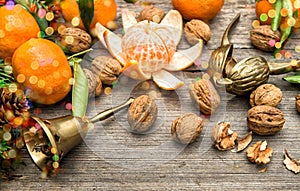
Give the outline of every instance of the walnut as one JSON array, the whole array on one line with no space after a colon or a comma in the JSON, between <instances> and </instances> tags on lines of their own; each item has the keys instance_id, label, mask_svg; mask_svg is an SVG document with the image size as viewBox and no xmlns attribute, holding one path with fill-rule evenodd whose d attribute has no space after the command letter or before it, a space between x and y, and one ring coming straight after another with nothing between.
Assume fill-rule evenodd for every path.
<instances>
[{"instance_id":1,"label":"walnut","mask_svg":"<svg viewBox=\"0 0 300 191\"><path fill-rule=\"evenodd\" d=\"M171 129L171 133L174 140L183 144L189 144L194 142L201 132L203 128L203 119L200 117L193 113L187 113L185 114L180 116L175 119L172 124Z\"/></svg>"},{"instance_id":2,"label":"walnut","mask_svg":"<svg viewBox=\"0 0 300 191\"><path fill-rule=\"evenodd\" d=\"M96 56L92 62L92 66L91 69L94 73L98 75L103 84L110 85L111 85L116 81L121 70L121 65L117 60L107 56Z\"/></svg>"},{"instance_id":3,"label":"walnut","mask_svg":"<svg viewBox=\"0 0 300 191\"><path fill-rule=\"evenodd\" d=\"M272 156L273 150L272 148L267 148L267 141L261 142L263 141L259 141L249 147L246 151L247 157L250 162L258 164L268 164L270 161L270 157Z\"/></svg>"},{"instance_id":4,"label":"walnut","mask_svg":"<svg viewBox=\"0 0 300 191\"><path fill-rule=\"evenodd\" d=\"M79 28L75 28L69 27L70 28L65 28L60 35L60 43L59 43L65 52L71 53L75 53L83 51L88 49L89 48L90 48L92 41L91 36L85 31Z\"/></svg>"},{"instance_id":5,"label":"walnut","mask_svg":"<svg viewBox=\"0 0 300 191\"><path fill-rule=\"evenodd\" d=\"M199 39L201 39L206 43L210 40L211 36L211 31L209 25L208 25L204 22L200 20L194 19L192 19L192 20L186 23L184 28L184 32L187 40L191 45L194 45L198 43L199 41Z\"/></svg>"},{"instance_id":6,"label":"walnut","mask_svg":"<svg viewBox=\"0 0 300 191\"><path fill-rule=\"evenodd\" d=\"M200 79L190 86L190 90L189 92L192 100L196 102L198 104L200 111L204 114L212 114L218 107L220 103L220 97L217 91L214 87L212 83L208 80L204 79Z\"/></svg>"},{"instance_id":7,"label":"walnut","mask_svg":"<svg viewBox=\"0 0 300 191\"><path fill-rule=\"evenodd\" d=\"M283 162L288 170L292 171L296 174L300 172L300 162L299 158L298 160L296 160L290 157L290 155L289 155L287 150L286 149L284 154L285 158Z\"/></svg>"},{"instance_id":8,"label":"walnut","mask_svg":"<svg viewBox=\"0 0 300 191\"><path fill-rule=\"evenodd\" d=\"M86 76L86 77L88 81L88 93L89 97L93 97L98 96L101 94L102 90L102 83L98 76L94 74L91 70L84 68L83 67L83 71Z\"/></svg>"},{"instance_id":9,"label":"walnut","mask_svg":"<svg viewBox=\"0 0 300 191\"><path fill-rule=\"evenodd\" d=\"M300 113L300 95L299 93L296 97L296 107L298 112Z\"/></svg>"},{"instance_id":10,"label":"walnut","mask_svg":"<svg viewBox=\"0 0 300 191\"><path fill-rule=\"evenodd\" d=\"M279 31L278 30L274 32L271 28L271 26L269 25L261 25L261 26L254 28L250 33L250 38L253 45L261 50L269 52L271 52L275 50L275 46L271 46L270 43L273 39L275 45L275 43L280 41L281 37L281 35Z\"/></svg>"},{"instance_id":11,"label":"walnut","mask_svg":"<svg viewBox=\"0 0 300 191\"><path fill-rule=\"evenodd\" d=\"M238 136L238 134L237 132L233 132L230 128L230 123L228 122L221 122L217 124L216 124L213 129L212 132L212 138L214 142L214 146L219 150L227 150L231 149L235 146L235 142Z\"/></svg>"},{"instance_id":12,"label":"walnut","mask_svg":"<svg viewBox=\"0 0 300 191\"><path fill-rule=\"evenodd\" d=\"M282 96L282 92L279 88L272 84L264 84L262 85L261 85L252 92L250 96L250 103L251 107L253 107L257 105L267 105L275 107L278 106L282 99L283 95Z\"/></svg>"},{"instance_id":13,"label":"walnut","mask_svg":"<svg viewBox=\"0 0 300 191\"><path fill-rule=\"evenodd\" d=\"M247 119L247 124L249 129L255 133L261 135L270 135L274 134L278 132L282 129L285 122L284 116L282 112L277 108L270 106L264 105L260 105L258 106L252 107L252 108L248 110Z\"/></svg>"},{"instance_id":14,"label":"walnut","mask_svg":"<svg viewBox=\"0 0 300 191\"><path fill-rule=\"evenodd\" d=\"M165 14L163 10L159 8L155 7L152 5L148 6L146 6L140 13L137 18L138 23L139 22L145 20L152 21L158 23L162 20Z\"/></svg>"},{"instance_id":15,"label":"walnut","mask_svg":"<svg viewBox=\"0 0 300 191\"><path fill-rule=\"evenodd\" d=\"M143 133L147 131L151 128L155 121L157 117L158 109L157 111L157 106L154 101L153 99L146 95L142 95L142 96L137 97L130 106L128 112L127 116L129 124L131 128L129 129L134 133Z\"/></svg>"}]
</instances>

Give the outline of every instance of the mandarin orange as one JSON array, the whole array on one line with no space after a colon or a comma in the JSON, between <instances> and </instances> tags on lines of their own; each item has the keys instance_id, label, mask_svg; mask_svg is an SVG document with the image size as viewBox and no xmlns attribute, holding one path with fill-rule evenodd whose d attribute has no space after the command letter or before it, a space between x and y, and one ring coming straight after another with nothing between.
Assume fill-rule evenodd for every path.
<instances>
[{"instance_id":1,"label":"mandarin orange","mask_svg":"<svg viewBox=\"0 0 300 191\"><path fill-rule=\"evenodd\" d=\"M19 5L12 6L4 6L0 7L0 58L4 59L11 58L14 52L21 44L25 42L31 38L36 38L40 30L38 25L36 21L32 15Z\"/></svg>"},{"instance_id":2,"label":"mandarin orange","mask_svg":"<svg viewBox=\"0 0 300 191\"><path fill-rule=\"evenodd\" d=\"M211 19L215 18L220 11L224 3L224 0L172 0L172 3L175 9L179 11L182 15L184 19L188 20L195 19L200 19L208 23Z\"/></svg>"},{"instance_id":3,"label":"mandarin orange","mask_svg":"<svg viewBox=\"0 0 300 191\"><path fill-rule=\"evenodd\" d=\"M107 27L107 25L110 21L114 21L116 17L117 10L117 6L114 0L94 0L94 17L90 25L90 29L92 30L95 26L96 23L99 22L103 25ZM80 28L84 29L84 26L82 21L80 17L80 13L78 4L77 4L76 0L63 0L61 4L62 13L64 17L67 22L72 22L72 19L77 18L78 18L80 22L79 25Z\"/></svg>"},{"instance_id":4,"label":"mandarin orange","mask_svg":"<svg viewBox=\"0 0 300 191\"><path fill-rule=\"evenodd\" d=\"M70 66L66 57L64 53L60 47L53 42L45 39L39 39L33 38L24 43L17 49L13 55L12 62L13 72L18 84L19 82L26 93L27 97L34 102L42 104L52 104L56 103L61 100L67 95L71 88L70 81L72 77L72 72Z\"/></svg>"}]
</instances>

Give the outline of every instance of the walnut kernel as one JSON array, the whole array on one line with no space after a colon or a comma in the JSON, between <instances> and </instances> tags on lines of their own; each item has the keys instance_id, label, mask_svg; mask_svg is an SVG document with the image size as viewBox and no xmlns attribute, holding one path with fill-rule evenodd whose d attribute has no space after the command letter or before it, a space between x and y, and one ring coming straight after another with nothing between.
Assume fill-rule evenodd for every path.
<instances>
[{"instance_id":1,"label":"walnut kernel","mask_svg":"<svg viewBox=\"0 0 300 191\"><path fill-rule=\"evenodd\" d=\"M259 141L249 147L246 152L248 160L253 163L260 164L266 164L270 162L270 157L272 156L273 150L272 148L267 148L267 141L261 142L263 141Z\"/></svg>"},{"instance_id":2,"label":"walnut kernel","mask_svg":"<svg viewBox=\"0 0 300 191\"><path fill-rule=\"evenodd\" d=\"M174 140L183 144L189 144L194 142L201 132L203 128L203 119L200 117L193 113L187 113L185 114L180 116L175 119L172 124L171 129L171 133Z\"/></svg>"}]
</instances>

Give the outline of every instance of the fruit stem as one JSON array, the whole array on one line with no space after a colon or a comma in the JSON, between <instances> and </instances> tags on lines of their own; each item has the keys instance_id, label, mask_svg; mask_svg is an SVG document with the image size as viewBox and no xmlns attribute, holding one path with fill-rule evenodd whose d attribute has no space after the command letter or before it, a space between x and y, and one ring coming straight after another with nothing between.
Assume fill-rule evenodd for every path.
<instances>
[{"instance_id":1,"label":"fruit stem","mask_svg":"<svg viewBox=\"0 0 300 191\"><path fill-rule=\"evenodd\" d=\"M82 55L93 50L94 49L90 48L89 49L82 51L78 53L72 55L68 57L67 56L67 60L69 60L74 57Z\"/></svg>"}]
</instances>

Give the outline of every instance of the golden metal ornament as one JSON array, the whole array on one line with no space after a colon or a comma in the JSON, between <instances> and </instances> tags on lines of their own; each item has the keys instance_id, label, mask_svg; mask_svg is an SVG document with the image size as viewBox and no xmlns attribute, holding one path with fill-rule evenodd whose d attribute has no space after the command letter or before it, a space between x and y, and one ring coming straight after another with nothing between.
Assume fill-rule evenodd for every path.
<instances>
[{"instance_id":1,"label":"golden metal ornament","mask_svg":"<svg viewBox=\"0 0 300 191\"><path fill-rule=\"evenodd\" d=\"M90 119L85 119L78 117L74 117L70 115L62 117L51 119L43 119L36 117L32 117L34 121L40 125L51 145L57 153L60 160L73 148L82 142L90 127L92 127L95 122L104 120L111 116L116 112L123 109L131 104L134 100L134 98L129 98L126 102L120 105L101 112L94 117ZM26 147L32 159L37 166L43 171L46 167L46 162L49 157L49 155L40 151L36 149L37 146L46 144L39 134L33 134L29 130L24 133L24 139Z\"/></svg>"},{"instance_id":2,"label":"golden metal ornament","mask_svg":"<svg viewBox=\"0 0 300 191\"><path fill-rule=\"evenodd\" d=\"M232 53L233 55L233 44L230 43L228 37L229 33L233 27L235 23L237 23L240 17L240 13L238 14L237 14L227 27L223 35L221 43L221 46L217 48L217 49L213 51L209 61L209 69L214 73L218 73L222 74L227 64L228 62L229 64L229 66L234 65L235 65L236 61L234 57L233 59Z\"/></svg>"},{"instance_id":3,"label":"golden metal ornament","mask_svg":"<svg viewBox=\"0 0 300 191\"><path fill-rule=\"evenodd\" d=\"M221 84L226 86L226 91L233 94L240 95L244 95L250 93L257 87L262 84L266 83L268 81L269 75L274 75L286 73L296 71L300 68L300 61L293 61L285 63L268 63L266 59L260 56L256 56L254 57L250 57L242 60L232 67L231 70L226 71L226 77L217 80L216 83Z\"/></svg>"}]
</instances>

